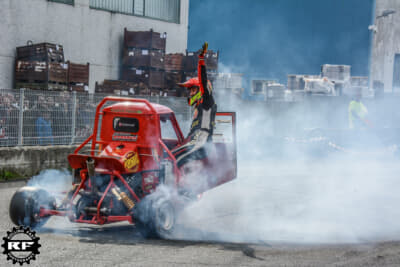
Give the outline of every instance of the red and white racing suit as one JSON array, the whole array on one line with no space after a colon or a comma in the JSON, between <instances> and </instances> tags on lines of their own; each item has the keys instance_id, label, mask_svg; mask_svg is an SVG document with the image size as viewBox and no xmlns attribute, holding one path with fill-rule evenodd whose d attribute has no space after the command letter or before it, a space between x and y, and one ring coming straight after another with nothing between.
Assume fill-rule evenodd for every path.
<instances>
[{"instance_id":1,"label":"red and white racing suit","mask_svg":"<svg viewBox=\"0 0 400 267\"><path fill-rule=\"evenodd\" d=\"M184 144L172 150L172 152L177 160L177 166L180 167L189 161L202 159L207 156L207 151L206 147L208 143L212 141L213 128L215 124L215 117L217 109L211 90L208 86L207 74L204 60L204 56L199 56L198 67L198 77L200 84L200 89L202 93L202 98L195 107L190 131L186 139Z\"/></svg>"}]
</instances>

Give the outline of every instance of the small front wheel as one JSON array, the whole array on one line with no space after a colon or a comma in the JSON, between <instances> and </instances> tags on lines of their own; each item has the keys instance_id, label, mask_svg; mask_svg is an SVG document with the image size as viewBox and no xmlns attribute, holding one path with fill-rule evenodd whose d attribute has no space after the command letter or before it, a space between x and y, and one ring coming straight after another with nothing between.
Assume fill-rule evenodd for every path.
<instances>
[{"instance_id":1,"label":"small front wheel","mask_svg":"<svg viewBox=\"0 0 400 267\"><path fill-rule=\"evenodd\" d=\"M39 216L41 207L48 209L56 209L56 203L55 198L50 195L46 190L33 187L27 186L21 188L15 192L11 200L9 210L10 218L14 224L19 225L28 226L32 228L38 228L42 226L46 223L49 218L48 216L44 217Z\"/></svg>"}]
</instances>

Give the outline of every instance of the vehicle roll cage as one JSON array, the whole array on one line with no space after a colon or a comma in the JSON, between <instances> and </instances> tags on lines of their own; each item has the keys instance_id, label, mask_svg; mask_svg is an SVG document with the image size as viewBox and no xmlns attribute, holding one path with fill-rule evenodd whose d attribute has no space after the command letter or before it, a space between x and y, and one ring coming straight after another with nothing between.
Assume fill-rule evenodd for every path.
<instances>
[{"instance_id":1,"label":"vehicle roll cage","mask_svg":"<svg viewBox=\"0 0 400 267\"><path fill-rule=\"evenodd\" d=\"M102 109L105 103L112 101L113 102L125 102L144 103L152 112L157 118L159 121L159 115L156 110L151 104L148 100L144 99L128 98L108 96L106 97L97 105L95 117L93 132L79 147L75 149L74 154L78 154L81 149L85 146L91 141L91 147L90 152L91 156L95 156L96 146L98 144L103 145L107 143L97 139L99 119L99 117L103 115ZM180 180L181 174L178 168L176 163L176 159L172 153L159 137L158 143L167 154L169 159L173 164L174 173L176 178L176 184L178 184ZM156 129L156 136L160 136L160 130L158 126ZM153 146L149 146L149 148L154 148Z\"/></svg>"}]
</instances>

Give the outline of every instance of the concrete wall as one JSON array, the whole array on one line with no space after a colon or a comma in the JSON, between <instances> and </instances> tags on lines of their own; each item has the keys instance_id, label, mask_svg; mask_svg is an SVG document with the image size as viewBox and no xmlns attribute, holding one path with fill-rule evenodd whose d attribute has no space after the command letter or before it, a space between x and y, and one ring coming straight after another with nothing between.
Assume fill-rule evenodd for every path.
<instances>
[{"instance_id":1,"label":"concrete wall","mask_svg":"<svg viewBox=\"0 0 400 267\"><path fill-rule=\"evenodd\" d=\"M68 166L67 156L73 152L77 146L34 146L30 147L6 147L0 148L0 172L10 171L24 177L30 177L37 174L42 170L47 169L54 169L67 168Z\"/></svg>"},{"instance_id":2,"label":"concrete wall","mask_svg":"<svg viewBox=\"0 0 400 267\"><path fill-rule=\"evenodd\" d=\"M371 83L375 80L383 82L385 92L392 93L394 58L396 53L400 53L400 1L396 0L376 0L374 24L376 26L376 30L373 36L373 41L372 45L370 77ZM395 13L384 16L383 11L393 10ZM400 92L400 88L393 88L396 93Z\"/></svg>"},{"instance_id":3,"label":"concrete wall","mask_svg":"<svg viewBox=\"0 0 400 267\"><path fill-rule=\"evenodd\" d=\"M89 8L89 0L75 0L75 6L41 0L0 0L0 88L12 88L15 56L15 47L24 46L29 39L36 43L47 42L63 44L65 58L73 62L82 63L90 62L90 89L94 90L95 81L101 81L105 79L119 79L119 66L121 62L121 58L124 26L133 31L146 31L151 28L157 32L167 32L166 53L184 52L187 47L189 0L181 0L180 24L140 17L108 12Z\"/></svg>"}]
</instances>

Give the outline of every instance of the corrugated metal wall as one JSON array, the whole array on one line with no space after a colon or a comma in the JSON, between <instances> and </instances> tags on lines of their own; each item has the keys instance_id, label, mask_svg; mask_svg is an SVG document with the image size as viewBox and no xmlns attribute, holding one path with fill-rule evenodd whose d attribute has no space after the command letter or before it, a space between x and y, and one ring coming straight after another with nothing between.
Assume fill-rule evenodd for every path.
<instances>
[{"instance_id":1,"label":"corrugated metal wall","mask_svg":"<svg viewBox=\"0 0 400 267\"><path fill-rule=\"evenodd\" d=\"M92 8L105 10L122 13L138 15L147 17L152 18L164 20L176 23L180 23L180 0L90 0L90 7Z\"/></svg>"},{"instance_id":2,"label":"corrugated metal wall","mask_svg":"<svg viewBox=\"0 0 400 267\"><path fill-rule=\"evenodd\" d=\"M143 16L144 14L144 0L134 0L134 13L135 15L139 15Z\"/></svg>"},{"instance_id":3,"label":"corrugated metal wall","mask_svg":"<svg viewBox=\"0 0 400 267\"><path fill-rule=\"evenodd\" d=\"M145 16L155 18L161 19L174 22L179 23L179 14L180 0L145 0Z\"/></svg>"},{"instance_id":4,"label":"corrugated metal wall","mask_svg":"<svg viewBox=\"0 0 400 267\"><path fill-rule=\"evenodd\" d=\"M133 12L133 0L111 0L113 1L107 0L90 0L90 7L93 8L102 9L116 12L123 13L132 14Z\"/></svg>"}]
</instances>

